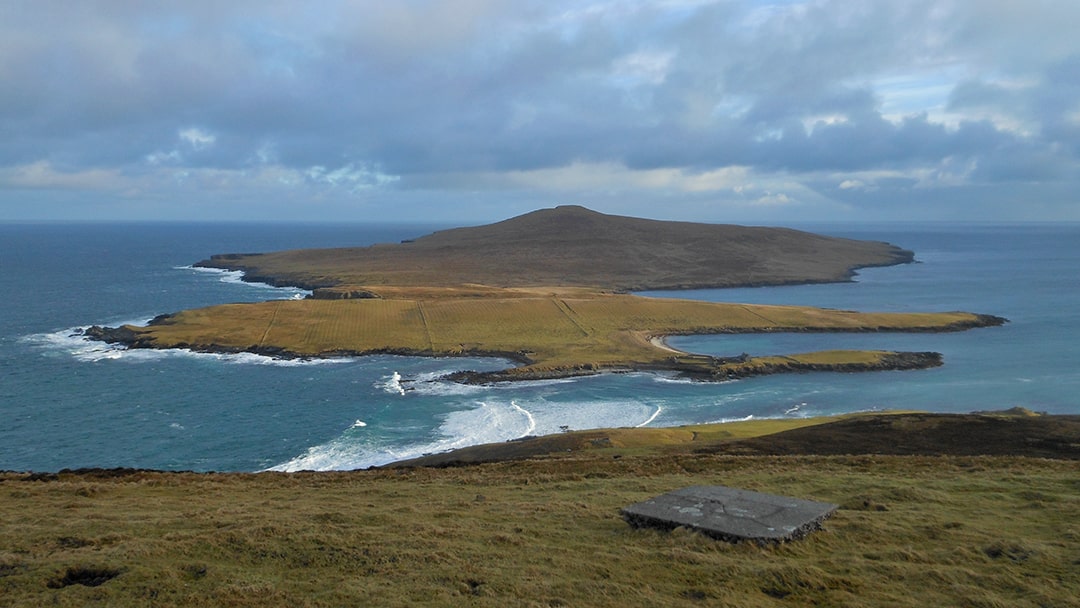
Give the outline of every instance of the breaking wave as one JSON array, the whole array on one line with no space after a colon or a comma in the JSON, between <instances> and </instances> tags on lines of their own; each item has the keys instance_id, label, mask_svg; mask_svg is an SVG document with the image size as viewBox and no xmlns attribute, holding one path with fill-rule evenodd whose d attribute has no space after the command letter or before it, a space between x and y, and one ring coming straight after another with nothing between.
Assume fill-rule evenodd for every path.
<instances>
[{"instance_id":1,"label":"breaking wave","mask_svg":"<svg viewBox=\"0 0 1080 608\"><path fill-rule=\"evenodd\" d=\"M310 295L311 291L295 287L281 287L261 282L254 282L244 281L244 272L212 268L199 267L191 265L173 267L177 270L184 270L213 275L217 275L222 283L239 284L259 289L276 291L286 298L295 299L302 299Z\"/></svg>"},{"instance_id":2,"label":"breaking wave","mask_svg":"<svg viewBox=\"0 0 1080 608\"><path fill-rule=\"evenodd\" d=\"M658 417L663 410L662 406L657 405L655 412L648 419L641 423L635 426L639 428L649 425L652 422Z\"/></svg>"},{"instance_id":3,"label":"breaking wave","mask_svg":"<svg viewBox=\"0 0 1080 608\"><path fill-rule=\"evenodd\" d=\"M129 362L142 362L158 360L165 358L187 357L219 361L230 364L263 365L290 367L344 363L355 361L355 358L342 357L328 358L279 358L252 353L206 353L183 349L131 349L121 344L113 344L91 339L83 335L88 326L82 326L46 333L34 334L22 337L23 342L46 350L68 354L77 360L90 363L111 360L121 360ZM116 323L118 325L145 325L149 320Z\"/></svg>"},{"instance_id":4,"label":"breaking wave","mask_svg":"<svg viewBox=\"0 0 1080 608\"><path fill-rule=\"evenodd\" d=\"M390 377L376 385L381 388L386 392L392 394L398 394L403 396L406 394L406 390L402 383L402 376L395 370Z\"/></svg>"},{"instance_id":5,"label":"breaking wave","mask_svg":"<svg viewBox=\"0 0 1080 608\"><path fill-rule=\"evenodd\" d=\"M390 444L388 440L358 435L356 425L326 443L308 448L305 453L269 469L279 471L324 470L345 470L360 469L486 443L497 443L534 435L554 434L569 430L617 427L640 427L655 421L664 408L637 402L550 402L542 399L526 403L513 400L481 400L471 408L454 411L444 416L441 424L429 439L408 444Z\"/></svg>"}]
</instances>

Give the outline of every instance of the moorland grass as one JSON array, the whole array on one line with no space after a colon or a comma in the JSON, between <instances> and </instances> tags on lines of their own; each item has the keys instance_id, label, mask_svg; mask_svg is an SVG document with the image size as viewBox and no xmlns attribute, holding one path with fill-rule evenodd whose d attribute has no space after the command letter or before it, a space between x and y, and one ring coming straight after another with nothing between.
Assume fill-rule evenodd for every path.
<instances>
[{"instance_id":1,"label":"moorland grass","mask_svg":"<svg viewBox=\"0 0 1080 608\"><path fill-rule=\"evenodd\" d=\"M913 253L885 243L835 238L787 229L660 221L608 215L569 205L552 209L544 209L493 224L445 230L400 243L362 247L219 255L198 265L245 271L250 278L311 288L348 285L385 286L399 285L456 287L472 283L498 287L573 286L612 291L631 291L846 281L856 268L911 262Z\"/></svg>"},{"instance_id":2,"label":"moorland grass","mask_svg":"<svg viewBox=\"0 0 1080 608\"><path fill-rule=\"evenodd\" d=\"M56 477L0 474L0 606L56 605L373 606L806 606L1080 606L1080 484L1074 462L1014 457L741 457L681 452L621 454L595 450L554 457L453 468L286 474L210 474L131 472L119 476L60 473ZM673 489L696 484L720 484L841 504L822 532L785 545L728 544L680 529L670 533L629 528L618 516L621 507Z\"/></svg>"}]
</instances>

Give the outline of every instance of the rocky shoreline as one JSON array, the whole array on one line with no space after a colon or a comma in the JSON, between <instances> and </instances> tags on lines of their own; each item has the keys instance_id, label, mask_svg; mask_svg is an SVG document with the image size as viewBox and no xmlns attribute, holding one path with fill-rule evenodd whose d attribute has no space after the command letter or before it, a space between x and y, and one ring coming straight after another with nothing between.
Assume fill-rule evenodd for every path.
<instances>
[{"instance_id":1,"label":"rocky shoreline","mask_svg":"<svg viewBox=\"0 0 1080 608\"><path fill-rule=\"evenodd\" d=\"M785 358L781 361L750 364L752 360L748 357L731 358L690 356L691 362L681 363L678 357L673 357L671 364L653 364L598 366L588 364L570 367L559 367L547 369L527 369L513 368L505 370L481 372L463 371L450 374L444 379L464 384L480 385L504 382L552 380L589 376L605 373L629 373L638 372L673 373L679 376L702 382L722 382L785 373L830 372L846 373L884 371L903 371L934 368L943 365L943 355L936 352L891 352L884 354L877 362L855 363L826 363L806 362ZM702 364L701 359L708 359Z\"/></svg>"}]
</instances>

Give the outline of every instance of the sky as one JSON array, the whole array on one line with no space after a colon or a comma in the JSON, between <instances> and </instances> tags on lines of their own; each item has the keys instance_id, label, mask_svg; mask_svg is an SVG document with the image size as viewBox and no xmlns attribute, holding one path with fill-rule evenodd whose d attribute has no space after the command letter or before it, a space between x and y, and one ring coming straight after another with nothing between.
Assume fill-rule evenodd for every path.
<instances>
[{"instance_id":1,"label":"sky","mask_svg":"<svg viewBox=\"0 0 1080 608\"><path fill-rule=\"evenodd\" d=\"M5 0L0 3L0 220L370 221L483 222L562 204L578 204L606 213L678 220L776 224L811 221L1080 221L1080 3L1075 0L591 0L115 1Z\"/></svg>"}]
</instances>

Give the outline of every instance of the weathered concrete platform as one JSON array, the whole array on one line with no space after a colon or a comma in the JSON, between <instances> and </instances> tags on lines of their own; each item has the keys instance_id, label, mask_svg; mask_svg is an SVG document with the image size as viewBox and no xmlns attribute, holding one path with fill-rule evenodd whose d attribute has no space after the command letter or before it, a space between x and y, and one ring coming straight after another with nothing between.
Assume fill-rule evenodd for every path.
<instances>
[{"instance_id":1,"label":"weathered concrete platform","mask_svg":"<svg viewBox=\"0 0 1080 608\"><path fill-rule=\"evenodd\" d=\"M749 540L761 543L783 542L800 538L813 531L820 529L823 521L837 509L838 505L743 490L721 486L694 486L664 494L622 509L622 517L633 527L651 527L669 530L682 526L694 529L714 538L731 542Z\"/></svg>"}]
</instances>

